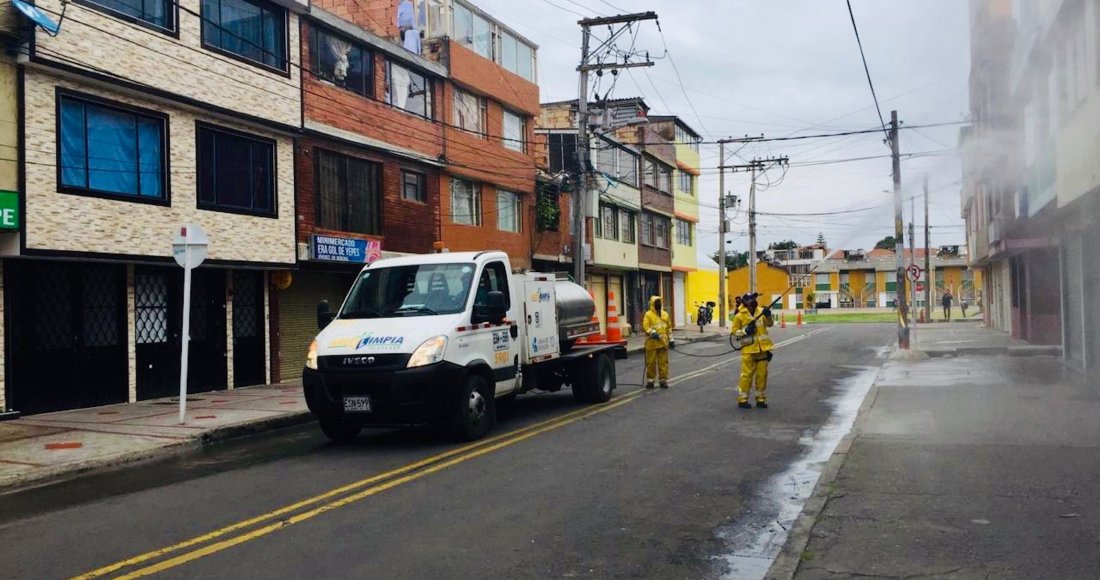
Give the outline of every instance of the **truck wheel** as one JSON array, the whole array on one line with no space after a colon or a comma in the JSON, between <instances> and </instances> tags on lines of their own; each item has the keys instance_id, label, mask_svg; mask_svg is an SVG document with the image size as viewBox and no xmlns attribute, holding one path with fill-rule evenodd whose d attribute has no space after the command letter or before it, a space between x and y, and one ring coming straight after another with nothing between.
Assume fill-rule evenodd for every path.
<instances>
[{"instance_id":1,"label":"truck wheel","mask_svg":"<svg viewBox=\"0 0 1100 580\"><path fill-rule=\"evenodd\" d=\"M488 433L495 421L495 403L491 389L485 378L479 374L472 374L467 378L452 419L452 425L455 436L462 440L471 441L479 439Z\"/></svg>"},{"instance_id":2,"label":"truck wheel","mask_svg":"<svg viewBox=\"0 0 1100 580\"><path fill-rule=\"evenodd\" d=\"M577 399L581 401L595 404L607 402L611 397L616 383L614 362L607 356L600 353L580 370L578 384L574 384L574 393Z\"/></svg>"},{"instance_id":3,"label":"truck wheel","mask_svg":"<svg viewBox=\"0 0 1100 580\"><path fill-rule=\"evenodd\" d=\"M319 422L322 432L332 441L338 443L348 443L354 441L358 436L362 428L361 425L338 418L331 418L321 417Z\"/></svg>"}]
</instances>

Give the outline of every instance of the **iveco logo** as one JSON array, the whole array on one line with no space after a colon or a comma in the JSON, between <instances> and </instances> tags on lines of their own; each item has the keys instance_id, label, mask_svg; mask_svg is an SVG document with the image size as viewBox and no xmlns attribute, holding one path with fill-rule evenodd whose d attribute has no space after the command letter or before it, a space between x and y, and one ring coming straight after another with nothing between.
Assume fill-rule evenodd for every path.
<instances>
[{"instance_id":1,"label":"iveco logo","mask_svg":"<svg viewBox=\"0 0 1100 580\"><path fill-rule=\"evenodd\" d=\"M344 357L343 362L343 366L356 366L373 365L375 362L375 356L352 356L350 357Z\"/></svg>"}]
</instances>

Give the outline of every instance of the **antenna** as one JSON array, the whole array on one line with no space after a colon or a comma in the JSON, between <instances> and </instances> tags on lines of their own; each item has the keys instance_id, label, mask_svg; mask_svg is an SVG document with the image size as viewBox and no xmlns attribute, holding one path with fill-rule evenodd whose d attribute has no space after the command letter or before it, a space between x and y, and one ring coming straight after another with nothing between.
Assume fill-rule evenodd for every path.
<instances>
[{"instance_id":1,"label":"antenna","mask_svg":"<svg viewBox=\"0 0 1100 580\"><path fill-rule=\"evenodd\" d=\"M26 18L39 27L51 37L55 37L60 33L61 25L64 19L65 12L69 3L69 0L62 0L62 11L59 20L56 22L42 10L34 5L29 3L25 0L11 0L12 3Z\"/></svg>"}]
</instances>

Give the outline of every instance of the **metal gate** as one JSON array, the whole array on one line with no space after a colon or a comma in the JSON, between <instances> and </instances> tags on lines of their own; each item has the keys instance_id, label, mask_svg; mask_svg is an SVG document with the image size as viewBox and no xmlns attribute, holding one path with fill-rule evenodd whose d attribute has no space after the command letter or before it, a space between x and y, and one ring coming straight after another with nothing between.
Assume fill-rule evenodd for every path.
<instances>
[{"instance_id":1,"label":"metal gate","mask_svg":"<svg viewBox=\"0 0 1100 580\"><path fill-rule=\"evenodd\" d=\"M9 374L7 399L10 408L29 414L125 402L128 396L128 364L126 322L126 274L124 265L20 261L12 260L5 264L5 287L7 295L8 337L11 355L7 363Z\"/></svg>"},{"instance_id":2,"label":"metal gate","mask_svg":"<svg viewBox=\"0 0 1100 580\"><path fill-rule=\"evenodd\" d=\"M265 341L263 272L254 271L233 271L233 355L234 387L260 385L265 383Z\"/></svg>"},{"instance_id":3,"label":"metal gate","mask_svg":"<svg viewBox=\"0 0 1100 580\"><path fill-rule=\"evenodd\" d=\"M165 397L178 394L180 369L183 271L178 268L152 267L136 267L134 272L137 399ZM192 293L188 374L188 392L194 393L227 388L225 289L225 270L211 269L197 269L192 272Z\"/></svg>"}]
</instances>

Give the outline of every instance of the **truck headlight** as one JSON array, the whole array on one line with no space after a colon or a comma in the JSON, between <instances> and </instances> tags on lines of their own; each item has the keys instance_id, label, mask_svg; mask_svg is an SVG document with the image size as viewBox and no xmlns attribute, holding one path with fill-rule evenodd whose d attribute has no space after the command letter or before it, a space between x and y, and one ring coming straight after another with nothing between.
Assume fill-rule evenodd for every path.
<instances>
[{"instance_id":1,"label":"truck headlight","mask_svg":"<svg viewBox=\"0 0 1100 580\"><path fill-rule=\"evenodd\" d=\"M434 364L442 361L444 357L448 339L446 335L440 335L426 340L413 352L407 365L407 368L419 367Z\"/></svg>"},{"instance_id":2,"label":"truck headlight","mask_svg":"<svg viewBox=\"0 0 1100 580\"><path fill-rule=\"evenodd\" d=\"M306 368L314 370L318 369L317 341L315 339L311 344L308 351L305 364Z\"/></svg>"}]
</instances>

